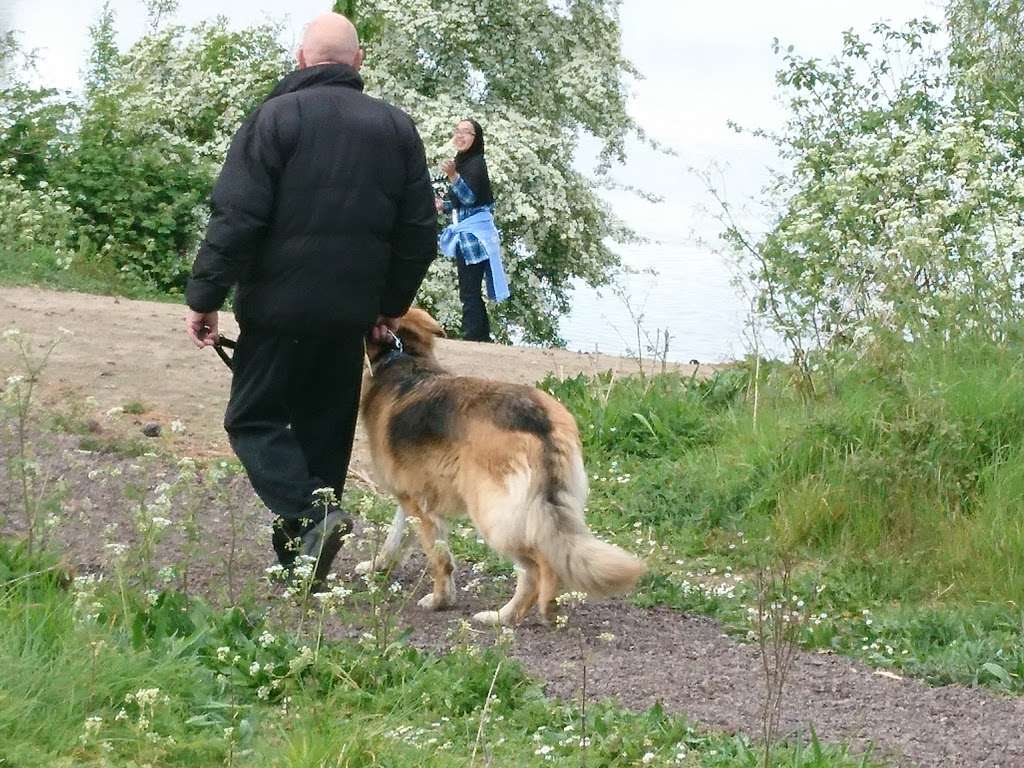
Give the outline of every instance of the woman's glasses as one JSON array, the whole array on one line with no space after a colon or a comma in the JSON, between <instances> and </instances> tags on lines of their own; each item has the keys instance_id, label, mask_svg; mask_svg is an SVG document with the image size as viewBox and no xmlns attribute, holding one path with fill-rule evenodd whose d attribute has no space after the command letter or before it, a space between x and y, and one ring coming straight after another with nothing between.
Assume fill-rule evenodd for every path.
<instances>
[{"instance_id":1,"label":"woman's glasses","mask_svg":"<svg viewBox=\"0 0 1024 768\"><path fill-rule=\"evenodd\" d=\"M459 129L455 129L452 135L460 135L472 137L475 136L475 132L471 130Z\"/></svg>"}]
</instances>

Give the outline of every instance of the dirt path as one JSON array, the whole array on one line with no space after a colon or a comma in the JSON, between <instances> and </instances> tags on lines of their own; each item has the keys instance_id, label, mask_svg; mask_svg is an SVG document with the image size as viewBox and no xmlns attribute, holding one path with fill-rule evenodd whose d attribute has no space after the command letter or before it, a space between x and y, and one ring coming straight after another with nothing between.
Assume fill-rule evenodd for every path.
<instances>
[{"instance_id":1,"label":"dirt path","mask_svg":"<svg viewBox=\"0 0 1024 768\"><path fill-rule=\"evenodd\" d=\"M138 398L155 410L140 418L187 423L185 433L163 435L161 441L180 455L222 455L228 450L219 426L229 375L211 353L200 354L189 346L181 329L181 311L177 306L25 289L0 289L0 330L16 325L40 343L56 335L59 325L76 332L55 353L42 390L50 401L94 396L96 414ZM886 678L858 663L833 655L800 653L791 676L783 720L784 730L805 733L813 726L821 740L874 747L895 763L933 768L1021 768L1024 764L1024 701L957 686L929 687L914 680ZM712 727L758 735L762 683L757 649L728 638L714 621L665 609L639 609L621 601L583 606L573 622L584 631L589 697L612 696L629 707L644 708L661 701L666 709ZM173 461L157 457L125 459L76 451L76 438L68 435L39 436L41 464L49 476L61 476L67 488L66 521L57 531L71 565L85 572L107 566L100 535L131 539L130 524L123 513L126 485L150 485L177 475ZM222 595L228 584L259 574L270 559L265 514L243 478L234 478L225 489L196 486L192 503L202 510L203 546L197 549L172 541L160 551L167 563L193 562L191 588ZM547 350L524 350L445 341L440 352L444 362L457 371L523 382L534 381L550 371L566 375L611 369L626 373L636 369L632 361ZM581 676L580 648L574 633L556 632L529 621L517 630L511 654L547 683L551 694L575 697ZM461 602L455 610L426 614L411 601L403 618L414 628L413 643L442 650L463 619L505 597L510 584L485 580L476 588L459 590ZM399 581L412 588L422 573L422 558L414 555L398 572ZM343 550L336 570L349 574L359 555ZM13 370L9 345L0 346L0 375ZM241 522L233 556L228 556L230 521ZM13 508L11 488L0 483L0 507ZM459 587L468 586L471 576L462 571ZM103 424L131 419L104 418Z\"/></svg>"},{"instance_id":2,"label":"dirt path","mask_svg":"<svg viewBox=\"0 0 1024 768\"><path fill-rule=\"evenodd\" d=\"M165 433L173 420L184 423L185 432L166 436L175 451L198 457L230 455L230 449L221 424L231 376L212 350L197 351L185 336L182 305L26 288L0 288L0 332L15 326L41 346L62 335L61 327L75 334L63 339L52 355L44 381L43 396L49 404L94 398L96 416L136 400L154 409L139 420L162 423ZM622 375L638 372L636 360L555 349L520 348L440 339L439 347L440 362L456 373L533 384L549 373L564 377L612 370ZM0 343L0 373L8 374L15 368L14 348ZM361 433L357 438L353 467L366 470L367 456ZM222 313L223 334L237 337L237 328L230 313ZM714 368L701 365L699 375L708 375ZM695 366L675 366L689 374Z\"/></svg>"}]
</instances>

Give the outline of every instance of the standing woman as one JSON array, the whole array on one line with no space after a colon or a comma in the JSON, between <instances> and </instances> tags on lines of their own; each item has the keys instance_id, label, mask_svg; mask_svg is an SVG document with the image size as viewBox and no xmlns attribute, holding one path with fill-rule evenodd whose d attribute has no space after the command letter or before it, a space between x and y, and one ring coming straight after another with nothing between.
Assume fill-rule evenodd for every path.
<instances>
[{"instance_id":1,"label":"standing woman","mask_svg":"<svg viewBox=\"0 0 1024 768\"><path fill-rule=\"evenodd\" d=\"M494 200L485 159L483 130L476 120L468 119L458 122L453 135L453 143L457 150L455 160L445 160L441 168L452 184L450 194L446 200L436 199L438 212L452 212L452 224L441 233L439 244L442 252L457 262L460 298L462 306L462 328L464 340L491 342L489 321L482 296L482 282L486 280L489 299L500 302L508 298L509 290L501 259L500 239L493 218Z\"/></svg>"}]
</instances>

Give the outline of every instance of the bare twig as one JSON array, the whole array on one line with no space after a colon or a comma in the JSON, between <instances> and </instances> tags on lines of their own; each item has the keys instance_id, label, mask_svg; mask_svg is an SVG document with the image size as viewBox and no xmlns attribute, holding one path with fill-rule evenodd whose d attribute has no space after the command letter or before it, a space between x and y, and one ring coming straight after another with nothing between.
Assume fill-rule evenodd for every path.
<instances>
[{"instance_id":1,"label":"bare twig","mask_svg":"<svg viewBox=\"0 0 1024 768\"><path fill-rule=\"evenodd\" d=\"M774 568L761 568L757 575L757 600L755 620L755 631L762 663L765 685L765 697L761 712L763 747L763 768L769 768L782 714L786 682L798 649L803 604L789 597L792 565L788 559L784 559Z\"/></svg>"},{"instance_id":2,"label":"bare twig","mask_svg":"<svg viewBox=\"0 0 1024 768\"><path fill-rule=\"evenodd\" d=\"M372 492L376 495L383 496L384 494L378 485L366 472L349 467L347 475L364 485Z\"/></svg>"},{"instance_id":3,"label":"bare twig","mask_svg":"<svg viewBox=\"0 0 1024 768\"><path fill-rule=\"evenodd\" d=\"M499 660L490 684L488 692L483 709L481 713L476 739L471 757L470 768L475 766L477 753L482 741L484 729L488 713L493 696L493 691L503 662Z\"/></svg>"}]
</instances>

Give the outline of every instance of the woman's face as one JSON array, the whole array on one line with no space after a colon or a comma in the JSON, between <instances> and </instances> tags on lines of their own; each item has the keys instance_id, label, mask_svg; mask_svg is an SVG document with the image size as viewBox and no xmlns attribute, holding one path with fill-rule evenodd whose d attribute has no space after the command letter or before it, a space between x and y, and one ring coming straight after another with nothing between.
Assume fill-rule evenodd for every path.
<instances>
[{"instance_id":1,"label":"woman's face","mask_svg":"<svg viewBox=\"0 0 1024 768\"><path fill-rule=\"evenodd\" d=\"M469 149L473 144L475 137L475 130L473 124L467 121L462 121L457 124L453 134L453 144L458 151L464 151Z\"/></svg>"}]
</instances>

